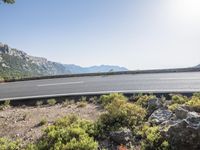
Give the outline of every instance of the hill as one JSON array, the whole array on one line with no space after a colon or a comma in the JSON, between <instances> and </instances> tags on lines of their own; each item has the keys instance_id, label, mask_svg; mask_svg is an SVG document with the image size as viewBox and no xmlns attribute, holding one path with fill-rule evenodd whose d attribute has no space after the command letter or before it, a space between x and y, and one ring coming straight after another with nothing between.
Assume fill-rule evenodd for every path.
<instances>
[{"instance_id":1,"label":"hill","mask_svg":"<svg viewBox=\"0 0 200 150\"><path fill-rule=\"evenodd\" d=\"M103 72L116 71L126 71L127 69L123 67L116 66L102 65L101 66L83 67L72 64L63 64L55 62L50 61L45 58L31 56L26 53L23 51L12 48L5 44L0 43L0 80L3 79L14 79L26 77L42 76L49 75L60 75L64 74L85 73Z\"/></svg>"}]
</instances>

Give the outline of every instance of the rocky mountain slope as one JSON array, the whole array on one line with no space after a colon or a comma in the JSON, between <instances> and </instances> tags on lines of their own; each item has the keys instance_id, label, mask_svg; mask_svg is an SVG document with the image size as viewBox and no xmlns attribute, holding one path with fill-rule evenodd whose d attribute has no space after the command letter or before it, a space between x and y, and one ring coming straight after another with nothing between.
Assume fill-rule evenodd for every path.
<instances>
[{"instance_id":1,"label":"rocky mountain slope","mask_svg":"<svg viewBox=\"0 0 200 150\"><path fill-rule=\"evenodd\" d=\"M24 52L13 48L11 48L7 45L0 43L0 80L3 79L19 78L26 77L38 76L49 75L59 75L63 74L82 73L102 72L115 71L126 71L127 69L122 67L114 66L110 66L106 65L89 67L85 68L76 65L70 64L72 65L67 65L49 61L46 58L38 57L31 56Z\"/></svg>"},{"instance_id":2,"label":"rocky mountain slope","mask_svg":"<svg viewBox=\"0 0 200 150\"><path fill-rule=\"evenodd\" d=\"M43 58L36 57L30 56L24 52L19 50L10 48L8 45L0 44L0 76L5 79L6 78L17 78L35 76L48 75L52 75L70 73L70 71L68 70L61 64L49 61L47 59Z\"/></svg>"}]
</instances>

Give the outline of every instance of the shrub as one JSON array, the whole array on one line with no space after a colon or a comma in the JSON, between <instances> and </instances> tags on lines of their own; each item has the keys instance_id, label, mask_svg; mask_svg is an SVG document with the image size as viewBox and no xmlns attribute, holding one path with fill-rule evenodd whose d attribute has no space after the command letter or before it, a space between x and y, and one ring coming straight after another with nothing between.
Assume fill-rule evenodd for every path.
<instances>
[{"instance_id":1,"label":"shrub","mask_svg":"<svg viewBox=\"0 0 200 150\"><path fill-rule=\"evenodd\" d=\"M5 108L6 107L9 107L10 105L10 100L6 100L4 103Z\"/></svg>"},{"instance_id":2,"label":"shrub","mask_svg":"<svg viewBox=\"0 0 200 150\"><path fill-rule=\"evenodd\" d=\"M48 120L47 122L47 119L43 119L39 122L38 126L42 126L46 124L47 124Z\"/></svg>"},{"instance_id":3,"label":"shrub","mask_svg":"<svg viewBox=\"0 0 200 150\"><path fill-rule=\"evenodd\" d=\"M189 99L185 96L177 94L178 95L172 95L172 104L182 104L186 103Z\"/></svg>"},{"instance_id":4,"label":"shrub","mask_svg":"<svg viewBox=\"0 0 200 150\"><path fill-rule=\"evenodd\" d=\"M3 110L10 107L10 100L7 100L5 101L4 102L0 107L0 110Z\"/></svg>"},{"instance_id":5,"label":"shrub","mask_svg":"<svg viewBox=\"0 0 200 150\"><path fill-rule=\"evenodd\" d=\"M87 102L82 101L78 103L77 106L78 108L82 108L87 106Z\"/></svg>"},{"instance_id":6,"label":"shrub","mask_svg":"<svg viewBox=\"0 0 200 150\"><path fill-rule=\"evenodd\" d=\"M100 136L104 136L105 135L111 131L119 130L121 128L125 127L131 129L134 133L137 125L138 126L142 124L147 111L140 106L135 104L129 103L128 104L124 98L122 99L117 99L113 101L109 104L106 107L107 112L101 115L97 122L96 126L97 128L97 132Z\"/></svg>"},{"instance_id":7,"label":"shrub","mask_svg":"<svg viewBox=\"0 0 200 150\"><path fill-rule=\"evenodd\" d=\"M0 150L20 150L22 147L19 141L11 141L7 139L3 138L0 138Z\"/></svg>"},{"instance_id":8,"label":"shrub","mask_svg":"<svg viewBox=\"0 0 200 150\"><path fill-rule=\"evenodd\" d=\"M144 150L168 150L169 148L169 144L165 139L165 138L161 136L159 128L159 126L150 127L146 125L145 124L142 130L142 135L144 139L141 144L141 149Z\"/></svg>"},{"instance_id":9,"label":"shrub","mask_svg":"<svg viewBox=\"0 0 200 150\"><path fill-rule=\"evenodd\" d=\"M72 104L70 102L67 98L63 103L62 101L62 107L66 107Z\"/></svg>"},{"instance_id":10,"label":"shrub","mask_svg":"<svg viewBox=\"0 0 200 150\"><path fill-rule=\"evenodd\" d=\"M168 109L172 111L173 113L181 104L174 103L176 104L172 104L168 106Z\"/></svg>"},{"instance_id":11,"label":"shrub","mask_svg":"<svg viewBox=\"0 0 200 150\"><path fill-rule=\"evenodd\" d=\"M148 106L148 102L151 98L152 99L157 97L153 95L141 95L137 97L137 99L136 104L141 106L145 108Z\"/></svg>"},{"instance_id":12,"label":"shrub","mask_svg":"<svg viewBox=\"0 0 200 150\"><path fill-rule=\"evenodd\" d=\"M90 97L89 100L90 103L97 104L98 103L98 99L95 95L94 97Z\"/></svg>"},{"instance_id":13,"label":"shrub","mask_svg":"<svg viewBox=\"0 0 200 150\"><path fill-rule=\"evenodd\" d=\"M36 144L30 143L27 145L26 146L24 150L39 150Z\"/></svg>"},{"instance_id":14,"label":"shrub","mask_svg":"<svg viewBox=\"0 0 200 150\"><path fill-rule=\"evenodd\" d=\"M193 96L196 97L200 98L200 93L199 92L197 93L193 93Z\"/></svg>"},{"instance_id":15,"label":"shrub","mask_svg":"<svg viewBox=\"0 0 200 150\"><path fill-rule=\"evenodd\" d=\"M184 104L189 101L189 98L185 96L178 94L174 94L176 95L171 94L172 96L171 95L172 100L170 105L167 106L169 110L173 111L173 112L180 106Z\"/></svg>"},{"instance_id":16,"label":"shrub","mask_svg":"<svg viewBox=\"0 0 200 150\"><path fill-rule=\"evenodd\" d=\"M48 105L52 106L56 104L56 100L54 99L48 99L47 101Z\"/></svg>"},{"instance_id":17,"label":"shrub","mask_svg":"<svg viewBox=\"0 0 200 150\"><path fill-rule=\"evenodd\" d=\"M106 106L114 101L121 100L127 101L127 99L123 94L117 93L111 93L113 94L106 95L102 95L100 98L100 102L104 108L105 106L106 108Z\"/></svg>"},{"instance_id":18,"label":"shrub","mask_svg":"<svg viewBox=\"0 0 200 150\"><path fill-rule=\"evenodd\" d=\"M194 111L196 111L200 112L200 97L193 96L187 103L186 101L186 105L194 109Z\"/></svg>"},{"instance_id":19,"label":"shrub","mask_svg":"<svg viewBox=\"0 0 200 150\"><path fill-rule=\"evenodd\" d=\"M94 124L86 120L80 119L75 116L67 116L67 117L59 119L53 124L55 125L48 126L44 132L44 134L41 139L39 143L37 144L37 148L40 150L44 150L48 149L53 150L53 149L57 150L61 149L68 150L96 150L98 147L98 143L94 140L92 136L94 133Z\"/></svg>"},{"instance_id":20,"label":"shrub","mask_svg":"<svg viewBox=\"0 0 200 150\"><path fill-rule=\"evenodd\" d=\"M36 106L40 106L43 105L43 101L37 101L36 104Z\"/></svg>"},{"instance_id":21,"label":"shrub","mask_svg":"<svg viewBox=\"0 0 200 150\"><path fill-rule=\"evenodd\" d=\"M79 101L85 101L83 102L87 101L87 97L83 96L82 96Z\"/></svg>"}]
</instances>

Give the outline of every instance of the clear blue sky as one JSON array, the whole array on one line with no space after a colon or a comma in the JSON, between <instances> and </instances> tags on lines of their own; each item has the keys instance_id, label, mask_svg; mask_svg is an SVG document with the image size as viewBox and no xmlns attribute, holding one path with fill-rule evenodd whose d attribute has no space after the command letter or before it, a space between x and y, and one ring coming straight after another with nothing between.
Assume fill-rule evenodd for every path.
<instances>
[{"instance_id":1,"label":"clear blue sky","mask_svg":"<svg viewBox=\"0 0 200 150\"><path fill-rule=\"evenodd\" d=\"M195 65L200 63L200 1L198 0L143 0L53 0L16 0L15 5L10 5L0 4L0 42L6 43L12 47L20 49L31 55L45 57L53 61L69 64L75 64L83 66L99 65L104 64L125 66L130 69L148 69L159 68L186 67Z\"/></svg>"}]
</instances>

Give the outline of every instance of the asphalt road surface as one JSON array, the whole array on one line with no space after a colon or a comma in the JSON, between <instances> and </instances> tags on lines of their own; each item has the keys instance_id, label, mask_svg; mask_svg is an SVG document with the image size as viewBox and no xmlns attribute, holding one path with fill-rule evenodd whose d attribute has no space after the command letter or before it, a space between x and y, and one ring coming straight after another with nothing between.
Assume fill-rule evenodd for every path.
<instances>
[{"instance_id":1,"label":"asphalt road surface","mask_svg":"<svg viewBox=\"0 0 200 150\"><path fill-rule=\"evenodd\" d=\"M47 79L27 81L12 82L6 83L0 83L0 101L5 100L14 100L34 98L39 98L56 96L81 95L98 94L102 94L114 92L132 93L143 92L159 93L172 92L200 92L200 72L187 72L185 73L166 73L144 74L133 74L119 75L97 76L73 77L65 78Z\"/></svg>"}]
</instances>

